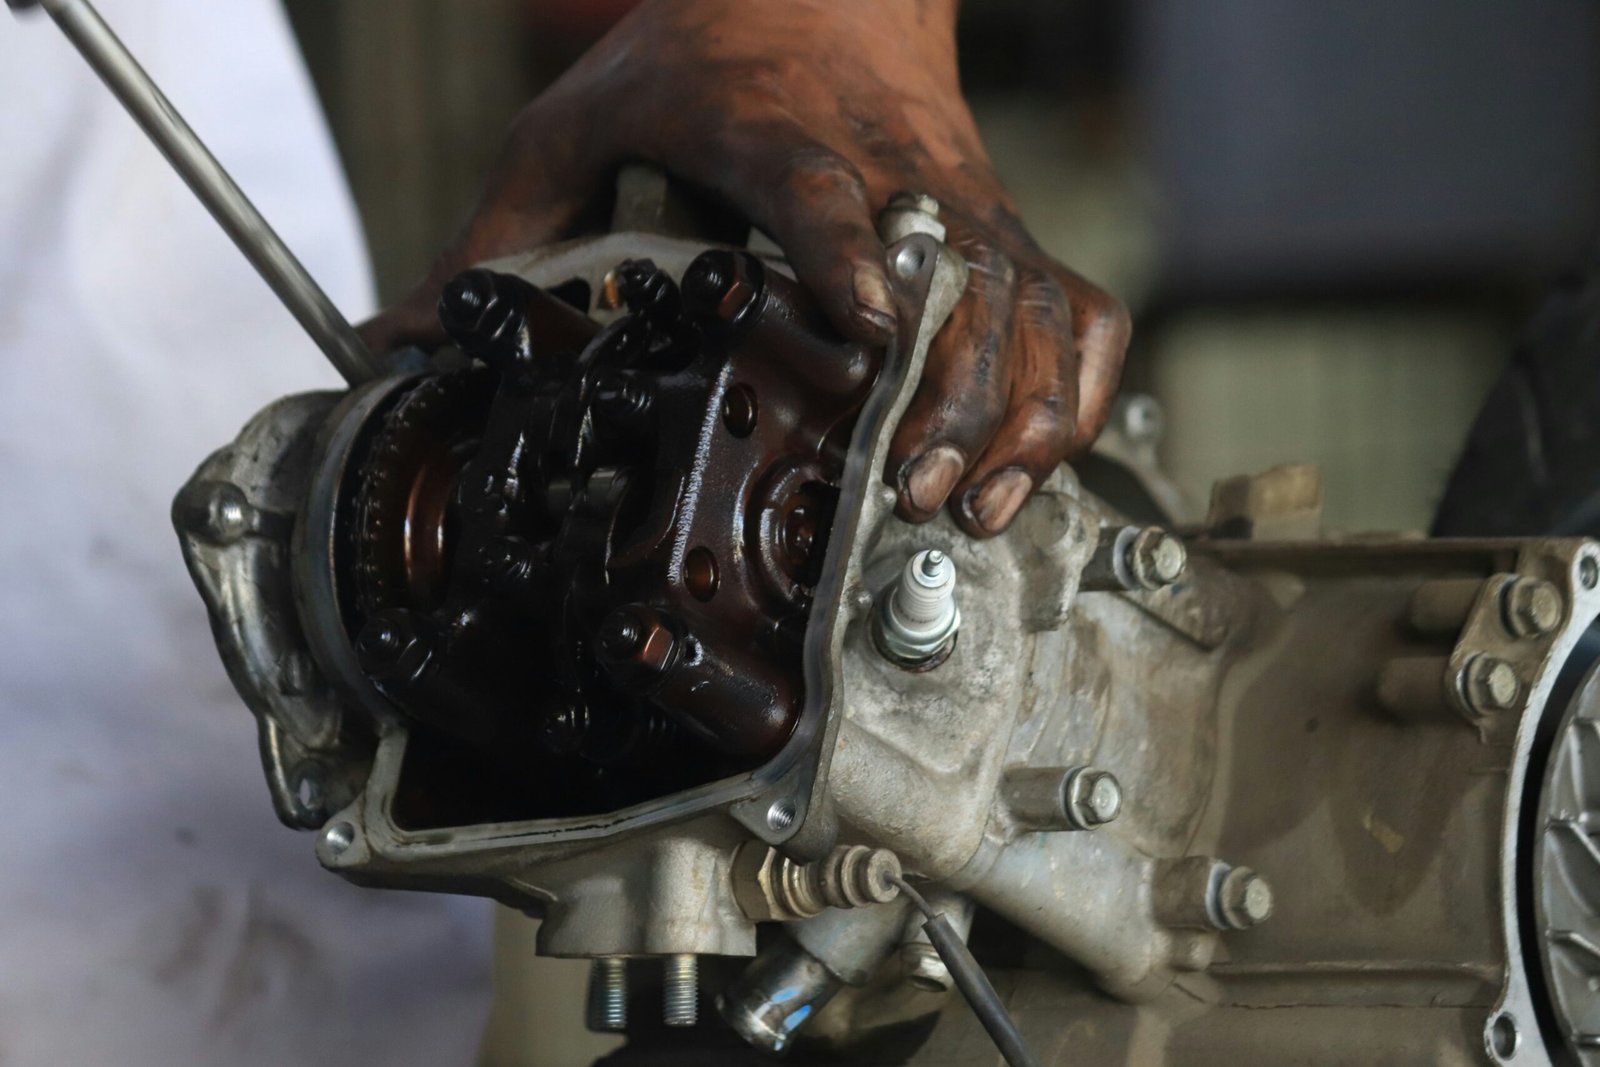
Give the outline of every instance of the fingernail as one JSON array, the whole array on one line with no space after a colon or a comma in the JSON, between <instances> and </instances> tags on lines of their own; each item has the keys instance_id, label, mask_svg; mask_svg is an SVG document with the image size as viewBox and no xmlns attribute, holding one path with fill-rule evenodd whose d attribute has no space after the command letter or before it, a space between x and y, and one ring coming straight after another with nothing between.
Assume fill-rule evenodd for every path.
<instances>
[{"instance_id":1,"label":"fingernail","mask_svg":"<svg viewBox=\"0 0 1600 1067\"><path fill-rule=\"evenodd\" d=\"M941 507L965 469L965 458L959 449L949 445L941 445L934 448L914 462L905 480L906 492L913 507L920 512L934 512Z\"/></svg>"},{"instance_id":2,"label":"fingernail","mask_svg":"<svg viewBox=\"0 0 1600 1067\"><path fill-rule=\"evenodd\" d=\"M883 275L866 267L857 267L853 276L853 295L856 305L855 314L864 325L885 340L892 336L895 325L894 303Z\"/></svg>"},{"instance_id":3,"label":"fingernail","mask_svg":"<svg viewBox=\"0 0 1600 1067\"><path fill-rule=\"evenodd\" d=\"M1024 470L1010 469L993 474L967 496L967 509L970 515L983 530L991 534L998 533L1006 527L1026 500L1032 488L1032 480Z\"/></svg>"}]
</instances>

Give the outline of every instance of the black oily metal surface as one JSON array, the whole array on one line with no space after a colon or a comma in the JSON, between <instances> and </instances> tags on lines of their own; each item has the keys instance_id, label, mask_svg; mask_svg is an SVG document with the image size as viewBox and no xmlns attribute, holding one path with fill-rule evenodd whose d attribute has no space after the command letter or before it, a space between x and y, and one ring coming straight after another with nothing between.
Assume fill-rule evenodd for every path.
<instances>
[{"instance_id":1,"label":"black oily metal surface","mask_svg":"<svg viewBox=\"0 0 1600 1067\"><path fill-rule=\"evenodd\" d=\"M620 263L613 276L629 312L603 329L550 294L512 276L472 270L447 287L440 318L473 365L417 383L381 418L345 516L355 581L348 631L367 676L413 725L396 811L402 824L421 826L591 814L613 810L753 769L779 751L795 728L802 700L802 642L844 468L849 433L876 378L883 354L837 338L796 285L741 252L711 252L694 261L679 285L647 261Z\"/></svg>"}]
</instances>

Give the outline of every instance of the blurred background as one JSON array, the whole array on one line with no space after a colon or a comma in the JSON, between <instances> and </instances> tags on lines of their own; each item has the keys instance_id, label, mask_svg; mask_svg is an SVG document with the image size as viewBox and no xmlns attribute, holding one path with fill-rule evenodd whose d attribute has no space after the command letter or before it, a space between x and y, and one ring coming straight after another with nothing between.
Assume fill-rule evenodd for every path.
<instances>
[{"instance_id":1,"label":"blurred background","mask_svg":"<svg viewBox=\"0 0 1600 1067\"><path fill-rule=\"evenodd\" d=\"M1335 5L1249 0L967 0L960 25L964 82L997 165L1043 246L1130 303L1137 324L1126 384L1155 394L1166 410L1163 462L1201 509L1213 479L1289 461L1314 461L1325 472L1328 525L1349 530L1426 528L1468 428L1534 310L1563 273L1593 257L1600 172L1600 7L1584 0L1347 0ZM625 9L627 0L286 0L366 222L382 299L397 297L418 276L463 216L513 114ZM527 925L505 917L497 966L498 1000L485 1057L489 1064L529 1063L531 1036L551 1017L579 1018L580 986L525 966L531 950Z\"/></svg>"},{"instance_id":2,"label":"blurred background","mask_svg":"<svg viewBox=\"0 0 1600 1067\"><path fill-rule=\"evenodd\" d=\"M1600 183L1600 7L1581 0L1356 0L1319 6L1247 0L967 0L960 25L964 83L995 161L1043 246L1129 302L1137 323L1127 385L1157 393L1167 412L1165 464L1202 507L1213 479L1294 459L1320 463L1326 477L1328 522L1343 529L1424 528L1470 421L1530 313L1558 276L1592 248ZM381 298L392 298L414 281L471 205L480 179L514 113L627 7L630 0L286 0L351 177L373 252Z\"/></svg>"}]
</instances>

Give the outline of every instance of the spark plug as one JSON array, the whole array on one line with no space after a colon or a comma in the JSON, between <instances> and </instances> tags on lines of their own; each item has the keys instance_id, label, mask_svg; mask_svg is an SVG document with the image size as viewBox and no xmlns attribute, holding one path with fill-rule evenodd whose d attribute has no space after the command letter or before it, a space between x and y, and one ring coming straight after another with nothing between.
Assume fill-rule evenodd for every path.
<instances>
[{"instance_id":1,"label":"spark plug","mask_svg":"<svg viewBox=\"0 0 1600 1067\"><path fill-rule=\"evenodd\" d=\"M881 607L874 617L873 631L877 646L887 659L909 669L926 669L937 665L949 654L960 626L960 612L955 600L956 567L947 554L937 549L927 549L914 554L903 569L896 584L880 598Z\"/></svg>"}]
</instances>

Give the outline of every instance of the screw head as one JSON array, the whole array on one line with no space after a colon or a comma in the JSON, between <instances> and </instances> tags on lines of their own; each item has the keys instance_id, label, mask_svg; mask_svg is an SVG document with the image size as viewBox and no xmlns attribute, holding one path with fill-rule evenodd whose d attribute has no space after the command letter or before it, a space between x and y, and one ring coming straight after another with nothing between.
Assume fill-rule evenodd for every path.
<instances>
[{"instance_id":1,"label":"screw head","mask_svg":"<svg viewBox=\"0 0 1600 1067\"><path fill-rule=\"evenodd\" d=\"M1518 577L1507 584L1503 593L1505 621L1512 633L1520 637L1532 637L1545 635L1557 629L1563 613L1562 597L1554 584L1546 580L1528 577Z\"/></svg>"}]
</instances>

